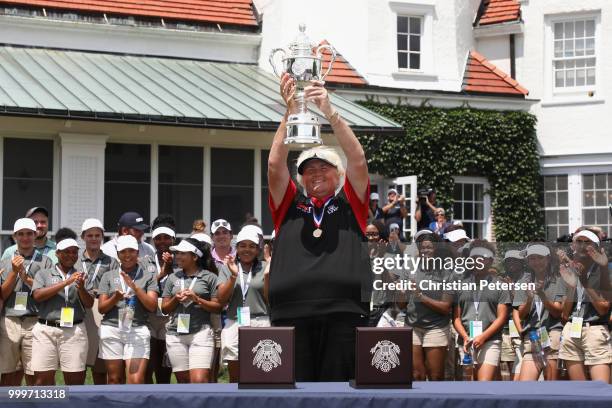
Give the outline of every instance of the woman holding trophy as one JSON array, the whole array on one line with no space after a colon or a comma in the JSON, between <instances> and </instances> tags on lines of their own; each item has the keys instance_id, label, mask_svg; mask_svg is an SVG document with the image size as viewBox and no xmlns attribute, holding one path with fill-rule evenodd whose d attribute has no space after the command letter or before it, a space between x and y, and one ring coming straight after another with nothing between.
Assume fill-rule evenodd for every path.
<instances>
[{"instance_id":1,"label":"woman holding trophy","mask_svg":"<svg viewBox=\"0 0 612 408\"><path fill-rule=\"evenodd\" d=\"M279 89L288 108L273 139L268 162L269 199L276 232L275 250L271 265L269 298L273 326L295 326L295 360L297 381L346 381L354 375L355 327L366 326L371 292L371 273L364 230L368 215L369 180L366 158L361 145L351 129L331 104L327 92L319 78L300 84L300 97L305 98L299 104L294 97L298 83L289 73L283 73ZM304 108L305 102L312 102L327 119L347 160L346 171L339 156L333 148L319 146L303 151L297 161L298 182L304 191L300 193L291 178L287 164L288 148L285 136L296 136L287 130L287 122ZM296 61L292 60L286 67L296 66Z\"/></svg>"}]
</instances>

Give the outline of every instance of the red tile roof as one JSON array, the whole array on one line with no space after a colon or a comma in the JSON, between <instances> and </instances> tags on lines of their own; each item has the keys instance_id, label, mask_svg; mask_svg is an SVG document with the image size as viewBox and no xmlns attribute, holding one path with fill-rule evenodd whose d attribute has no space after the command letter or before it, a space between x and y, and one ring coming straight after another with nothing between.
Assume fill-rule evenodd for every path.
<instances>
[{"instance_id":1,"label":"red tile roof","mask_svg":"<svg viewBox=\"0 0 612 408\"><path fill-rule=\"evenodd\" d=\"M481 6L476 24L481 26L486 25L510 22L519 21L521 16L520 3L516 0L482 0Z\"/></svg>"},{"instance_id":2,"label":"red tile roof","mask_svg":"<svg viewBox=\"0 0 612 408\"><path fill-rule=\"evenodd\" d=\"M0 0L0 4L8 4L22 6L51 8L90 13L103 13L152 18L163 18L177 20L225 24L244 26L258 26L251 0L173 0L169 1L161 0L62 0L58 1L38 0Z\"/></svg>"},{"instance_id":3,"label":"red tile roof","mask_svg":"<svg viewBox=\"0 0 612 408\"><path fill-rule=\"evenodd\" d=\"M463 91L470 93L479 93L494 94L510 96L524 96L528 95L529 91L521 86L520 84L488 61L482 55L475 51L471 51L468 60L464 76L463 85Z\"/></svg>"},{"instance_id":4,"label":"red tile roof","mask_svg":"<svg viewBox=\"0 0 612 408\"><path fill-rule=\"evenodd\" d=\"M330 74L326 77L325 82L330 84L353 85L367 85L367 81L352 67L340 53L336 50L337 55ZM327 71L331 58L331 52L326 49L323 52L323 72ZM329 45L328 40L323 40L319 45Z\"/></svg>"}]
</instances>

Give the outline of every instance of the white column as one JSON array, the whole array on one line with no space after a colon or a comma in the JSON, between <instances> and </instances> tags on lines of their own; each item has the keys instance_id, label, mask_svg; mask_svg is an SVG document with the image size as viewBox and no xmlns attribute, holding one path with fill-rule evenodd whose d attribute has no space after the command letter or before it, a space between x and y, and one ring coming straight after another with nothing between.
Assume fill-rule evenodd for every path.
<instances>
[{"instance_id":1,"label":"white column","mask_svg":"<svg viewBox=\"0 0 612 408\"><path fill-rule=\"evenodd\" d=\"M54 208L59 208L59 219L55 222L54 228L69 227L79 233L81 225L84 219L94 217L104 221L104 192L105 150L107 135L69 134L60 134L60 149L59 178L60 182L59 189L59 206Z\"/></svg>"},{"instance_id":2,"label":"white column","mask_svg":"<svg viewBox=\"0 0 612 408\"><path fill-rule=\"evenodd\" d=\"M254 189L254 204L253 213L260 223L262 223L262 206L261 191L262 187L261 178L261 149L257 147L254 151L254 177L253 181Z\"/></svg>"},{"instance_id":3,"label":"white column","mask_svg":"<svg viewBox=\"0 0 612 408\"><path fill-rule=\"evenodd\" d=\"M572 232L582 225L582 177L579 168L573 168L568 171L568 202L569 232Z\"/></svg>"},{"instance_id":4,"label":"white column","mask_svg":"<svg viewBox=\"0 0 612 408\"><path fill-rule=\"evenodd\" d=\"M153 221L159 213L158 201L159 193L159 153L159 146L157 142L151 143L151 160L150 191L150 211L148 224L152 225Z\"/></svg>"},{"instance_id":5,"label":"white column","mask_svg":"<svg viewBox=\"0 0 612 408\"><path fill-rule=\"evenodd\" d=\"M212 221L211 218L211 146L205 146L204 148L203 183L203 217L209 229Z\"/></svg>"}]
</instances>

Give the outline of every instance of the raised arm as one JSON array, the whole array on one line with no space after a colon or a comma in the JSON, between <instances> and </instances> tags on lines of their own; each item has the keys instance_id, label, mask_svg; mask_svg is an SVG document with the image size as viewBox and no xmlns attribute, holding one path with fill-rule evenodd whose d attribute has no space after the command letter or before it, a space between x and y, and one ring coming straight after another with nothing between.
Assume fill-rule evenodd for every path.
<instances>
[{"instance_id":1,"label":"raised arm","mask_svg":"<svg viewBox=\"0 0 612 408\"><path fill-rule=\"evenodd\" d=\"M347 159L346 177L350 182L356 194L363 203L367 201L366 193L369 178L366 157L361 145L351 128L340 116L336 109L331 105L327 91L324 87L322 82L316 81L312 81L312 85L305 87L305 97L307 101L315 103L319 110L325 115L331 126L334 134Z\"/></svg>"},{"instance_id":2,"label":"raised arm","mask_svg":"<svg viewBox=\"0 0 612 408\"><path fill-rule=\"evenodd\" d=\"M283 98L287 106L287 110L274 136L268 159L268 183L271 196L275 207L278 207L281 203L288 185L290 178L290 174L287 167L288 147L284 144L284 140L286 133L286 124L289 113L295 111L295 103L293 97L295 90L295 83L286 72L281 78L280 91Z\"/></svg>"}]
</instances>

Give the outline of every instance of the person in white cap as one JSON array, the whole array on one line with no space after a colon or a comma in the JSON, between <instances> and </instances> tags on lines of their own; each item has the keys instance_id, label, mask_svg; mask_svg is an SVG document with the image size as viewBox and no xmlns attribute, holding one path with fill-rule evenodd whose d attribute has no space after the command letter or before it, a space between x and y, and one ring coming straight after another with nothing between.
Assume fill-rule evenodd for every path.
<instances>
[{"instance_id":1,"label":"person in white cap","mask_svg":"<svg viewBox=\"0 0 612 408\"><path fill-rule=\"evenodd\" d=\"M471 353L474 365L474 377L479 381L491 381L495 378L500 359L502 331L504 325L508 319L511 302L509 291L498 286L499 278L490 273L495 255L495 247L489 242L482 240L474 240L470 246L470 256L474 261L475 266L470 276L461 278L462 282L475 285L475 290L460 290L455 293L455 305L453 311L453 323L459 337L461 360L463 360L465 353ZM486 285L481 288L481 281L486 281Z\"/></svg>"},{"instance_id":2,"label":"person in white cap","mask_svg":"<svg viewBox=\"0 0 612 408\"><path fill-rule=\"evenodd\" d=\"M379 207L380 195L376 192L372 192L370 195L368 215L368 222L372 222L378 219L382 219L384 215L381 208Z\"/></svg>"},{"instance_id":3,"label":"person in white cap","mask_svg":"<svg viewBox=\"0 0 612 408\"><path fill-rule=\"evenodd\" d=\"M90 308L86 308L84 320L88 335L88 343L87 366L91 367L93 380L94 384L99 385L107 383L106 374L106 367L104 361L98 357L99 349L99 332L102 316L98 310L98 288L103 275L111 270L119 268L119 264L117 260L103 253L101 248L104 238L104 227L100 220L93 218L85 219L81 228L81 238L85 244L85 248L79 252L79 259L76 266L78 270L84 272L86 277L86 283L92 287L94 298L94 305Z\"/></svg>"},{"instance_id":4,"label":"person in white cap","mask_svg":"<svg viewBox=\"0 0 612 408\"><path fill-rule=\"evenodd\" d=\"M35 242L34 244L37 251L50 258L54 263L57 262L54 251L57 243L48 237L49 223L49 211L44 207L40 206L36 206L31 208L26 212L25 217L33 220L37 228ZM11 259L17 248L17 243L5 249L2 256L2 259Z\"/></svg>"},{"instance_id":5,"label":"person in white cap","mask_svg":"<svg viewBox=\"0 0 612 408\"><path fill-rule=\"evenodd\" d=\"M566 292L566 287L559 274L559 265L557 256L551 252L549 246L543 243L532 243L524 250L529 272L518 283L535 283L535 291L525 290L517 290L514 295L513 306L520 321L522 344L521 350L522 356L519 381L537 381L543 371L545 380L552 381L559 379L557 364L563 325L561 320L562 302ZM542 367L533 356L530 338L534 330L538 336L547 361L546 367Z\"/></svg>"},{"instance_id":6,"label":"person in white cap","mask_svg":"<svg viewBox=\"0 0 612 408\"><path fill-rule=\"evenodd\" d=\"M126 380L126 368L128 369L127 380L129 384L144 384L147 364L150 354L150 334L147 323L149 313L156 311L159 287L154 273L143 269L139 262L138 242L132 235L123 235L117 238L116 247L120 263L120 268L108 272L103 276L99 286L99 312L104 315L100 329L100 351L99 355L106 363L109 384L124 384Z\"/></svg>"},{"instance_id":7,"label":"person in white cap","mask_svg":"<svg viewBox=\"0 0 612 408\"><path fill-rule=\"evenodd\" d=\"M92 308L94 301L92 280L88 280L85 273L78 270L79 244L73 239L68 238L57 243L56 252L58 262L55 267L43 270L36 275L32 289L32 296L39 305L39 320L32 330L33 344L33 357L32 366L35 373L36 385L55 385L55 376L57 369L62 370L65 385L83 385L85 381L86 365L88 349L88 338L84 320L86 309Z\"/></svg>"},{"instance_id":8,"label":"person in white cap","mask_svg":"<svg viewBox=\"0 0 612 408\"><path fill-rule=\"evenodd\" d=\"M38 318L38 307L31 294L34 279L38 272L53 267L53 261L35 249L34 244L37 232L37 226L31 218L21 218L14 223L13 238L16 243L16 249L11 258L3 259L0 263L0 274L1 296L4 301L4 307L0 320L0 362L1 386L20 386L25 372L26 382L29 386L34 384L34 372L32 368L32 342L31 331Z\"/></svg>"},{"instance_id":9,"label":"person in white cap","mask_svg":"<svg viewBox=\"0 0 612 408\"><path fill-rule=\"evenodd\" d=\"M558 357L565 361L570 380L586 380L585 369L589 370L590 379L610 383L610 366L612 362L612 344L608 327L611 310L611 303L609 297L609 279L608 260L597 233L585 228L581 228L573 235L572 249L574 253L573 261L562 253L560 273L567 286L567 292L563 302L562 319L566 322L562 333L563 339Z\"/></svg>"},{"instance_id":10,"label":"person in white cap","mask_svg":"<svg viewBox=\"0 0 612 408\"><path fill-rule=\"evenodd\" d=\"M216 383L220 367L221 341L221 332L222 328L221 317L221 313L211 313L211 327L212 325L215 341L215 347L209 382ZM205 233L195 233L190 237L208 245L206 249L210 252L214 244L211 237ZM218 275L219 270L218 270L216 261L213 259L213 263L209 269L216 275Z\"/></svg>"},{"instance_id":11,"label":"person in white cap","mask_svg":"<svg viewBox=\"0 0 612 408\"><path fill-rule=\"evenodd\" d=\"M183 240L177 245L170 248L176 255L178 270L167 279L163 294L162 310L170 316L166 338L167 349L172 369L179 383L205 383L210 381L215 347L213 330L211 326L211 313L219 313L222 307L217 295L218 277L210 269L213 262L207 245L193 238L188 238Z\"/></svg>"},{"instance_id":12,"label":"person in white cap","mask_svg":"<svg viewBox=\"0 0 612 408\"><path fill-rule=\"evenodd\" d=\"M221 350L222 360L228 362L230 382L237 382L239 365L238 344L238 326L269 327L270 323L266 298L264 272L266 268L266 262L257 260L260 252L258 233L249 228L241 230L237 236L237 257L227 256L224 265L219 272L219 289L218 298L221 304L227 304L227 322L221 333Z\"/></svg>"},{"instance_id":13,"label":"person in white cap","mask_svg":"<svg viewBox=\"0 0 612 408\"><path fill-rule=\"evenodd\" d=\"M211 225L211 231L213 243L213 247L211 253L218 269L219 269L223 266L225 257L229 255L235 256L236 252L231 243L233 237L232 232L232 228L229 222L223 219L216 219Z\"/></svg>"},{"instance_id":14,"label":"person in white cap","mask_svg":"<svg viewBox=\"0 0 612 408\"><path fill-rule=\"evenodd\" d=\"M281 79L280 92L287 106L287 111L273 139L268 161L268 182L270 194L270 206L277 236L270 273L270 298L271 316L275 325L296 327L296 380L301 381L345 381L354 376L355 327L366 326L372 287L371 269L365 243L365 232L368 214L369 178L366 158L362 147L347 122L342 119L331 103L322 82L314 81L304 89L306 99L314 103L328 120L335 137L346 158L346 172L338 153L332 148L319 146L303 151L297 159L298 184L304 188L301 195L291 179L287 165L288 147L285 143L287 116L298 108L293 98L296 82L286 73Z\"/></svg>"},{"instance_id":15,"label":"person in white cap","mask_svg":"<svg viewBox=\"0 0 612 408\"><path fill-rule=\"evenodd\" d=\"M453 225L447 229L443 237L446 241L450 242L450 248L454 256L462 255L463 250L469 242L470 240L466 233L466 231L461 227Z\"/></svg>"}]
</instances>

